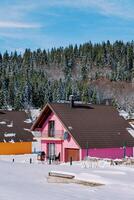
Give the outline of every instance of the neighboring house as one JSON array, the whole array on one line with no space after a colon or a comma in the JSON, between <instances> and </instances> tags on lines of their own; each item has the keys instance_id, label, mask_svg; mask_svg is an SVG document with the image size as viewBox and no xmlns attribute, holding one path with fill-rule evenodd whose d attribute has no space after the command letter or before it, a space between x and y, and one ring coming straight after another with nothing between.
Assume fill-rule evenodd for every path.
<instances>
[{"instance_id":1,"label":"neighboring house","mask_svg":"<svg viewBox=\"0 0 134 200\"><path fill-rule=\"evenodd\" d=\"M93 156L103 158L122 158L125 156L133 156L134 139L131 135L127 130L129 126L128 122L120 116L118 112L114 107L110 106L103 105L77 104L72 100L70 104L68 103L48 103L44 108L30 130L35 131L36 135L41 138L41 145L42 151L45 151L47 157L51 157L60 155L60 160L65 162L69 161L72 156L72 160L79 160L84 159L85 156Z\"/></svg>"},{"instance_id":2,"label":"neighboring house","mask_svg":"<svg viewBox=\"0 0 134 200\"><path fill-rule=\"evenodd\" d=\"M3 155L16 154L20 154L31 153L32 151L32 142L34 141L33 136L30 130L30 129L32 125L31 121L28 117L25 111L16 111L0 110L0 154Z\"/></svg>"}]
</instances>

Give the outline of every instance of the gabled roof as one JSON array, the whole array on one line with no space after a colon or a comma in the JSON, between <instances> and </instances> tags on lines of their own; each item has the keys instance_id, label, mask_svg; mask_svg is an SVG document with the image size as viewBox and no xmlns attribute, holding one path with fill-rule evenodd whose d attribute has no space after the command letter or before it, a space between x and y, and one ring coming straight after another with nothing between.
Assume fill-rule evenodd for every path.
<instances>
[{"instance_id":1,"label":"gabled roof","mask_svg":"<svg viewBox=\"0 0 134 200\"><path fill-rule=\"evenodd\" d=\"M42 127L42 126L47 118L50 114L52 112L54 112L66 128L72 135L73 137L80 146L82 148L87 148L87 144L90 148L106 148L119 147L123 147L124 143L128 146L134 146L134 138L130 135L126 129L126 128L131 127L130 126L127 121L123 119L115 108L111 106L99 105L89 105L77 104L72 108L71 108L69 103L50 103L45 106L40 115L32 127L32 130L35 130L37 128Z\"/></svg>"},{"instance_id":2,"label":"gabled roof","mask_svg":"<svg viewBox=\"0 0 134 200\"><path fill-rule=\"evenodd\" d=\"M0 110L0 142L24 142L33 141L33 136L30 130L30 129L32 125L31 121L29 120L27 115L25 111L16 111Z\"/></svg>"}]
</instances>

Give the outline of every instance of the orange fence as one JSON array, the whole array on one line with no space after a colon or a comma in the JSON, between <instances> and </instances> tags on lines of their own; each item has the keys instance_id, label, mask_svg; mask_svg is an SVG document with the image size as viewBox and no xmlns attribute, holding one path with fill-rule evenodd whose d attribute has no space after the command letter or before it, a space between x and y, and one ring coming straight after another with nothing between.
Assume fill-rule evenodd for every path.
<instances>
[{"instance_id":1,"label":"orange fence","mask_svg":"<svg viewBox=\"0 0 134 200\"><path fill-rule=\"evenodd\" d=\"M19 154L28 154L32 152L32 143L30 142L17 142L15 143L0 143L0 155L4 155Z\"/></svg>"}]
</instances>

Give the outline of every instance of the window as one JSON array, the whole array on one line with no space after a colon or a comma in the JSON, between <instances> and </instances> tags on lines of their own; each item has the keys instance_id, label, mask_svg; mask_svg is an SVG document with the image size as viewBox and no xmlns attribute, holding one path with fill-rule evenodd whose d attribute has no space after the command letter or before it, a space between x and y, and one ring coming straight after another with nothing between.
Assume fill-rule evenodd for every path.
<instances>
[{"instance_id":1,"label":"window","mask_svg":"<svg viewBox=\"0 0 134 200\"><path fill-rule=\"evenodd\" d=\"M48 136L50 137L54 137L55 135L55 121L49 121L48 128Z\"/></svg>"}]
</instances>

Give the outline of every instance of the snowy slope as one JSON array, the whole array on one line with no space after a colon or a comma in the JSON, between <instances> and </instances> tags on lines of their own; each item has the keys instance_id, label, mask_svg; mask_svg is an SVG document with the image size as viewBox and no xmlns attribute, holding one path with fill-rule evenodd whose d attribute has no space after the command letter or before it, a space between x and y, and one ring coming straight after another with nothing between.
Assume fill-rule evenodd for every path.
<instances>
[{"instance_id":1,"label":"snowy slope","mask_svg":"<svg viewBox=\"0 0 134 200\"><path fill-rule=\"evenodd\" d=\"M67 165L50 165L38 163L30 164L27 162L23 162L24 160L29 159L26 155L26 158L22 161L22 157L13 163L12 159L1 157L0 164L0 173L1 171L0 180L0 200L44 200L42 199L49 200L101 200L134 200L134 167L120 167L116 166L101 168L91 168L87 169L80 166L82 165L75 164L71 166ZM46 179L49 171L63 171L68 172L75 173L78 178L85 180L91 179L100 181L105 182L105 186L95 187L89 187L80 185L72 184L60 184L48 183ZM3 159L7 160L9 161L4 161Z\"/></svg>"}]
</instances>

